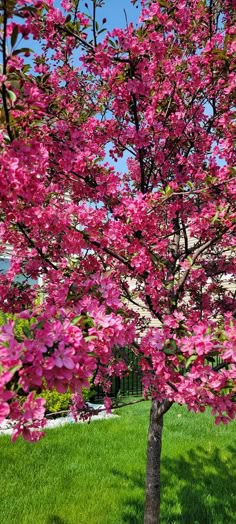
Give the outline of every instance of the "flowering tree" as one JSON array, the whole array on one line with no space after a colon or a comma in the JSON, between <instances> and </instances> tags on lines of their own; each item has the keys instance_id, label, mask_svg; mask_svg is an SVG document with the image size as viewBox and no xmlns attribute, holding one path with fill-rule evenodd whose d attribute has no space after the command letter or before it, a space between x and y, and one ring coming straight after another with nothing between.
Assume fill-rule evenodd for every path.
<instances>
[{"instance_id":1,"label":"flowering tree","mask_svg":"<svg viewBox=\"0 0 236 524\"><path fill-rule=\"evenodd\" d=\"M152 398L148 441L145 524L159 523L161 435L164 415L174 403L184 404L195 412L211 408L216 423L228 423L235 415L236 352L235 295L232 286L236 265L233 257L236 210L235 205L234 99L235 77L235 14L233 0L169 0L143 1L139 25L106 32L97 24L96 11L104 3L94 0L81 11L78 0L62 0L60 10L52 0L1 0L1 146L0 190L1 208L1 251L12 245L10 269L0 280L2 310L28 320L22 337L16 336L13 319L1 328L0 421L7 417L15 421L13 440L20 434L28 440L40 439L44 424L44 400L33 396L44 388L74 392L74 412L84 409L81 391L91 378L109 395L112 376L122 376L129 372L123 348L128 346L138 359L145 398ZM33 55L27 44L29 37L40 44L40 50ZM121 157L128 163L124 173L113 167ZM41 276L44 286L29 286L28 280ZM142 300L145 316L133 310ZM19 393L27 397L22 407L18 399ZM20 285L15 279L19 272L25 278ZM111 407L110 398L105 397L106 409ZM159 327L152 327L154 318Z\"/></svg>"}]
</instances>

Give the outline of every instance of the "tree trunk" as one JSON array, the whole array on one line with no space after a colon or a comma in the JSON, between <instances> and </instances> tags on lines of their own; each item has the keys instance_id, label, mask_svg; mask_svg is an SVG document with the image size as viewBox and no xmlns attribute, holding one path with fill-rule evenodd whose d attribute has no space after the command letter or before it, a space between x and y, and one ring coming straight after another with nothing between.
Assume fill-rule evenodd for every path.
<instances>
[{"instance_id":1,"label":"tree trunk","mask_svg":"<svg viewBox=\"0 0 236 524\"><path fill-rule=\"evenodd\" d=\"M161 403L155 400L152 400L150 415L150 419L148 436L147 453L146 480L146 494L144 518L144 524L160 524L160 476L161 454L162 439L163 417L164 413L171 407L172 403L166 400Z\"/></svg>"}]
</instances>

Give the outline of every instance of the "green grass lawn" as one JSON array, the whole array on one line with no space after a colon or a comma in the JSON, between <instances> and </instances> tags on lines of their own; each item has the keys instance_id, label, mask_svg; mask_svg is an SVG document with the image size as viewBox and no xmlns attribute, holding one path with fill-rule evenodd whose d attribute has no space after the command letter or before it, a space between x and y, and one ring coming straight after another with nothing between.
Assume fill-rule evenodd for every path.
<instances>
[{"instance_id":1,"label":"green grass lawn","mask_svg":"<svg viewBox=\"0 0 236 524\"><path fill-rule=\"evenodd\" d=\"M47 437L35 445L18 440L15 444L10 443L9 437L0 437L0 524L142 524L143 515L145 468L145 452L148 421L148 402L121 409L119 418L94 422L89 425L71 425L47 431ZM186 412L186 409L174 406L165 417L165 426L163 442L162 477L162 524L236 524L236 484L235 469L236 463L235 450L236 438L235 434L236 424L215 427L209 414L194 415Z\"/></svg>"}]
</instances>

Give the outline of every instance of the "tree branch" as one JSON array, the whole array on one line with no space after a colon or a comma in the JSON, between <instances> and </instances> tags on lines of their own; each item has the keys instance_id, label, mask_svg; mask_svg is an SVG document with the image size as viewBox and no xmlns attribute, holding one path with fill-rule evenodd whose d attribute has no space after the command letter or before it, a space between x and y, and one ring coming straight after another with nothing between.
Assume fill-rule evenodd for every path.
<instances>
[{"instance_id":1,"label":"tree branch","mask_svg":"<svg viewBox=\"0 0 236 524\"><path fill-rule=\"evenodd\" d=\"M142 194L143 193L145 193L145 172L144 163L143 152L143 148L138 148L138 156L140 168L141 176L141 183L140 185ZM135 126L138 135L140 127L138 115L137 102L136 97L134 93L132 93L132 110L134 118Z\"/></svg>"},{"instance_id":2,"label":"tree branch","mask_svg":"<svg viewBox=\"0 0 236 524\"><path fill-rule=\"evenodd\" d=\"M7 72L7 57L6 50L7 28L7 0L4 0L3 7L3 37L2 46L3 68L3 75L6 76ZM7 102L7 90L4 82L2 82L2 91L3 107L5 116L7 133L11 142L13 141L14 137L11 129L10 122L10 117Z\"/></svg>"},{"instance_id":3,"label":"tree branch","mask_svg":"<svg viewBox=\"0 0 236 524\"><path fill-rule=\"evenodd\" d=\"M175 300L175 304L177 302L178 298L184 287L184 285L188 277L191 270L192 265L195 263L199 255L205 251L208 248L216 243L219 239L223 237L223 236L228 230L228 228L212 239L206 242L201 246L199 247L193 256L191 265L184 273L180 281L174 296Z\"/></svg>"},{"instance_id":4,"label":"tree branch","mask_svg":"<svg viewBox=\"0 0 236 524\"><path fill-rule=\"evenodd\" d=\"M27 240L30 246L35 249L43 260L43 261L48 263L53 269L57 270L58 268L43 252L41 249L42 248L37 247L34 241L30 238L23 225L19 223L16 223L16 224L18 228Z\"/></svg>"},{"instance_id":5,"label":"tree branch","mask_svg":"<svg viewBox=\"0 0 236 524\"><path fill-rule=\"evenodd\" d=\"M174 403L173 401L169 401L168 399L164 399L160 404L157 409L157 415L160 416L164 415L171 407Z\"/></svg>"},{"instance_id":6,"label":"tree branch","mask_svg":"<svg viewBox=\"0 0 236 524\"><path fill-rule=\"evenodd\" d=\"M65 26L61 26L60 24L56 24L55 27L73 37L80 42L82 46L86 49L90 50L93 54L94 52L94 47L83 39L77 34L72 31Z\"/></svg>"},{"instance_id":7,"label":"tree branch","mask_svg":"<svg viewBox=\"0 0 236 524\"><path fill-rule=\"evenodd\" d=\"M101 245L101 243L95 240L91 240L87 234L85 232L81 231L80 232L84 238L86 240L91 244L99 248L103 251L119 261L124 264L131 270L133 271L134 268L133 268L128 260L122 256L114 252L110 249L106 247Z\"/></svg>"},{"instance_id":8,"label":"tree branch","mask_svg":"<svg viewBox=\"0 0 236 524\"><path fill-rule=\"evenodd\" d=\"M94 47L97 47L97 41L96 24L96 0L93 0L93 19L92 24L93 22L93 28L92 26L93 33Z\"/></svg>"},{"instance_id":9,"label":"tree branch","mask_svg":"<svg viewBox=\"0 0 236 524\"><path fill-rule=\"evenodd\" d=\"M217 372L218 371L230 365L228 364L230 363L225 362L223 363L221 363L216 366L213 367L212 370Z\"/></svg>"}]
</instances>

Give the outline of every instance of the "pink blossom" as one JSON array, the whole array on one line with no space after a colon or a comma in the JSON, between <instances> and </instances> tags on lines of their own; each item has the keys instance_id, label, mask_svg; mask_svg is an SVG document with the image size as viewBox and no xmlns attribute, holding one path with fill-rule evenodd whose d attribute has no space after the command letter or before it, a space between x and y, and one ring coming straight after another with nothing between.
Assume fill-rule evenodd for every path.
<instances>
[{"instance_id":1,"label":"pink blossom","mask_svg":"<svg viewBox=\"0 0 236 524\"><path fill-rule=\"evenodd\" d=\"M106 411L106 413L110 414L111 412L112 405L112 401L111 398L107 397L104 397L104 404Z\"/></svg>"},{"instance_id":2,"label":"pink blossom","mask_svg":"<svg viewBox=\"0 0 236 524\"><path fill-rule=\"evenodd\" d=\"M233 290L236 268L234 253L235 241L235 132L233 124L235 76L232 70L235 26L229 1L220 2L218 28L202 3L196 0L175 2L174 11L158 2L142 1L138 29L133 23L106 33L95 31L93 43L87 30L92 20L69 0L62 0L60 7L52 1L33 0L33 16L27 0L18 0L8 14L6 71L0 77L5 86L5 115L0 124L0 149L1 259L9 258L9 268L0 272L1 311L7 314L0 329L0 402L1 418L7 416L14 424L14 440L20 434L33 441L41 437L45 422L43 404L33 393L46 388L75 393L74 411L88 417L80 392L93 381L103 389L110 410L111 378L127 376L138 366L146 397L184 404L196 413L210 407L217 422L228 423L235 415L235 299ZM27 67L29 51L17 41L22 38L32 41L34 69ZM27 397L23 406L19 402L18 387ZM22 16L16 24L15 12L20 9ZM20 36L14 44L17 29Z\"/></svg>"},{"instance_id":3,"label":"pink blossom","mask_svg":"<svg viewBox=\"0 0 236 524\"><path fill-rule=\"evenodd\" d=\"M10 410L9 406L6 402L2 402L2 400L1 399L0 408L0 423L2 423L9 414Z\"/></svg>"}]
</instances>

